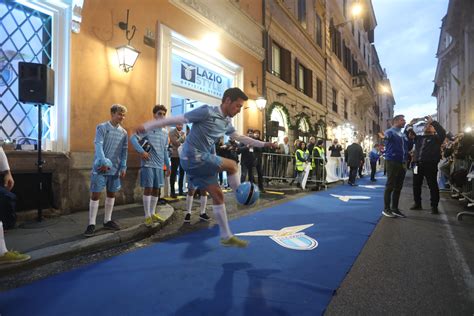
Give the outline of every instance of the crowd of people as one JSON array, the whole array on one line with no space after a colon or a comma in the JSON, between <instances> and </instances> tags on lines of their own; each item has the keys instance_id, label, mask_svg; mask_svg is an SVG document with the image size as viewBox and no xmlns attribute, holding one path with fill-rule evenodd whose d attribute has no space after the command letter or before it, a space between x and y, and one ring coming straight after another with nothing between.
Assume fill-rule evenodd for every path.
<instances>
[{"instance_id":1,"label":"crowd of people","mask_svg":"<svg viewBox=\"0 0 474 316\"><path fill-rule=\"evenodd\" d=\"M325 168L327 161L325 142L310 136L308 144L297 138L292 145L286 135L280 144L262 141L259 130L248 129L247 136L239 135L232 125L231 118L239 112L247 97L238 87L225 90L221 106L204 106L181 115L166 118L167 108L160 104L152 108L153 119L136 128L136 132L130 138L130 143L141 158L140 185L143 189L144 224L151 228L164 220L158 215L158 203L166 177L170 177L171 197L176 197L175 183L178 178L178 195L184 195L187 182L185 222L190 222L194 196L199 191L200 203L199 220L210 221L206 211L208 194L212 197L214 217L220 228L221 242L224 246L246 247L247 242L234 236L229 228L223 194L225 172L228 186L235 191L241 182L249 181L257 184L260 191L264 191L264 163L271 164L280 179L294 179L290 182L301 187L308 177L325 181ZM460 186L469 176L474 177L474 170L469 170L474 156L474 137L472 133L453 136L445 131L443 127L429 116L413 120L407 125L403 115L397 115L393 119L391 128L379 135L383 143L374 145L368 155L356 140L344 149L335 138L329 147L330 157L346 163L349 169L348 185L355 186L357 176L361 177L366 155L370 163L370 181L376 181L375 175L380 158L384 157L384 172L387 176L382 214L387 217L407 217L399 208L399 200L407 169L412 169L414 203L410 210L422 210L422 181L426 178L430 191L431 214L438 214L439 190L453 186ZM99 124L96 129L94 162L91 174L89 209L89 223L84 233L86 237L94 236L101 192L106 191L103 227L112 230L119 230L121 226L112 219L116 193L121 189L121 180L126 176L128 152L128 134L121 124L127 112L126 106L115 104L110 108L111 120ZM3 235L3 223L0 221L0 261L27 261L29 256L7 250ZM0 171L4 172L3 190L10 191L14 184L4 152L0 146ZM272 161L263 161L264 152L276 155ZM175 126L169 133L165 126ZM472 160L468 167L465 162L468 157ZM192 128L187 128L187 123L192 123ZM238 175L238 163L242 171ZM226 134L229 141L223 142ZM254 175L254 169L257 173L257 182Z\"/></svg>"}]
</instances>

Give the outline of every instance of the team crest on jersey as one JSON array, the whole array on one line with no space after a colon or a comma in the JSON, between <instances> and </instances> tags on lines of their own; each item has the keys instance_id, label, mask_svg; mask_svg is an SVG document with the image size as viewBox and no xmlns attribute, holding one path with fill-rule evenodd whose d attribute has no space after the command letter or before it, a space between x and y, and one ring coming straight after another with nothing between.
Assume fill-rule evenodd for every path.
<instances>
[{"instance_id":1,"label":"team crest on jersey","mask_svg":"<svg viewBox=\"0 0 474 316\"><path fill-rule=\"evenodd\" d=\"M267 236L281 246L289 249L298 250L312 250L318 246L318 242L314 239L306 235L303 230L310 227L315 224L305 224L307 225L302 225L287 227L285 227L279 230L263 230L243 233L235 234L241 236Z\"/></svg>"}]
</instances>

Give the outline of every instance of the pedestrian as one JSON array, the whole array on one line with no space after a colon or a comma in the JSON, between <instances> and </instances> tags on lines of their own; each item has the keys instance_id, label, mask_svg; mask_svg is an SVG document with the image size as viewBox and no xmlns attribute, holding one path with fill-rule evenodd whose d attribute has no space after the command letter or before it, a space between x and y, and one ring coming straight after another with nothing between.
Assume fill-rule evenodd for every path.
<instances>
[{"instance_id":1,"label":"pedestrian","mask_svg":"<svg viewBox=\"0 0 474 316\"><path fill-rule=\"evenodd\" d=\"M314 174L316 183L316 187L319 189L320 184L323 185L325 181L324 176L325 175L324 170L327 160L324 148L324 141L321 139L319 139L314 147L312 152L310 152L312 156L312 167Z\"/></svg>"},{"instance_id":2,"label":"pedestrian","mask_svg":"<svg viewBox=\"0 0 474 316\"><path fill-rule=\"evenodd\" d=\"M288 136L284 136L283 139L283 143L278 144L277 152L280 156L281 154L279 161L277 169L278 170L277 174L279 177L286 178L287 176L288 172L287 171L291 161L291 154L293 150L290 146ZM286 183L286 179L282 180Z\"/></svg>"},{"instance_id":3,"label":"pedestrian","mask_svg":"<svg viewBox=\"0 0 474 316\"><path fill-rule=\"evenodd\" d=\"M364 158L363 151L362 147L358 144L356 140L350 145L346 148L345 152L345 160L349 168L349 177L348 184L352 186L358 186L355 182L356 180L358 170Z\"/></svg>"},{"instance_id":4,"label":"pedestrian","mask_svg":"<svg viewBox=\"0 0 474 316\"><path fill-rule=\"evenodd\" d=\"M306 164L311 163L311 157L309 152L306 147L306 143L303 141L299 141L297 149L295 153L295 168L297 173L296 180L296 186L301 186L304 175L304 171Z\"/></svg>"},{"instance_id":5,"label":"pedestrian","mask_svg":"<svg viewBox=\"0 0 474 316\"><path fill-rule=\"evenodd\" d=\"M257 173L258 181L257 181L260 192L263 193L264 191L263 170L262 171L263 159L263 148L256 147L254 148L255 162L255 166ZM260 138L260 131L258 130L254 130L253 138L257 140L262 141ZM278 147L277 143L274 147Z\"/></svg>"},{"instance_id":6,"label":"pedestrian","mask_svg":"<svg viewBox=\"0 0 474 316\"><path fill-rule=\"evenodd\" d=\"M199 219L203 221L209 222L211 218L207 215L206 210L208 197L208 193L204 190L199 189L194 187L191 181L189 181L189 175L186 175L188 184L188 191L186 197L186 214L184 220L185 223L190 223L191 219L192 207L195 193L199 190L200 203L200 207L199 211L200 211Z\"/></svg>"},{"instance_id":7,"label":"pedestrian","mask_svg":"<svg viewBox=\"0 0 474 316\"><path fill-rule=\"evenodd\" d=\"M369 157L371 169L371 174L370 181L374 182L376 181L375 176L377 167L377 163L380 157L379 146L378 144L375 144L369 154Z\"/></svg>"},{"instance_id":8,"label":"pedestrian","mask_svg":"<svg viewBox=\"0 0 474 316\"><path fill-rule=\"evenodd\" d=\"M239 154L241 154L241 177L240 181L244 183L247 179L254 184L254 179L253 170L255 165L255 161L254 148L251 146L240 143L239 146ZM247 129L247 136L253 139L253 129Z\"/></svg>"},{"instance_id":9,"label":"pedestrian","mask_svg":"<svg viewBox=\"0 0 474 316\"><path fill-rule=\"evenodd\" d=\"M331 151L330 157L336 157L340 158L341 156L342 146L338 143L338 139L334 139L332 144L331 145L328 149L330 151Z\"/></svg>"},{"instance_id":10,"label":"pedestrian","mask_svg":"<svg viewBox=\"0 0 474 316\"><path fill-rule=\"evenodd\" d=\"M185 174L180 162L179 153L179 149L184 142L186 138L186 134L183 128L183 124L176 124L175 128L171 130L169 134L171 153L171 174L170 179L171 195L172 199L177 197L176 193L175 188L176 177L178 176L178 194L183 197L184 193L183 186Z\"/></svg>"},{"instance_id":11,"label":"pedestrian","mask_svg":"<svg viewBox=\"0 0 474 316\"><path fill-rule=\"evenodd\" d=\"M249 137L238 134L232 124L231 118L238 114L248 98L243 91L238 88L229 88L223 93L221 106L211 106L205 105L184 114L159 120L150 121L137 128L138 132L174 124L192 123L192 128L184 143L180 155L182 166L189 175L189 179L193 186L207 191L213 199L213 209L214 217L220 228L221 244L225 246L246 247L248 242L233 236L228 224L227 216L223 193L218 183L217 173L222 170L226 171L231 188L235 191L240 184L235 161L217 156L211 153L217 141L225 134L246 145L257 147L272 147L273 144L259 141Z\"/></svg>"},{"instance_id":12,"label":"pedestrian","mask_svg":"<svg viewBox=\"0 0 474 316\"><path fill-rule=\"evenodd\" d=\"M316 145L316 138L313 136L312 135L309 139L309 141L306 147L310 154L312 153L314 148Z\"/></svg>"},{"instance_id":13,"label":"pedestrian","mask_svg":"<svg viewBox=\"0 0 474 316\"><path fill-rule=\"evenodd\" d=\"M387 180L384 193L384 208L382 212L384 216L392 218L397 217L406 217L399 209L399 200L406 172L407 151L411 150L412 143L401 129L405 126L406 123L404 115L396 115L392 121L392 127L384 132L385 153L385 159L387 174Z\"/></svg>"},{"instance_id":14,"label":"pedestrian","mask_svg":"<svg viewBox=\"0 0 474 316\"><path fill-rule=\"evenodd\" d=\"M414 139L415 147L413 158L414 167L413 168L413 185L414 205L409 209L414 210L422 210L421 195L423 179L426 178L430 191L431 209L431 214L438 214L438 205L440 200L438 183L437 182L438 164L441 159L441 148L446 136L446 132L442 126L430 116L426 116L423 120L426 120L423 135L416 135ZM408 126L411 127L418 119L413 119Z\"/></svg>"},{"instance_id":15,"label":"pedestrian","mask_svg":"<svg viewBox=\"0 0 474 316\"><path fill-rule=\"evenodd\" d=\"M126 176L128 148L128 136L126 130L120 125L124 119L127 112L127 108L119 104L113 104L110 110L111 117L110 121L104 122L96 126L94 162L91 174L89 213L89 223L84 234L87 238L95 235L96 224L96 220L101 192L106 188L106 196L104 208L104 215L103 228L113 230L120 230L120 226L116 222L111 219L114 205L116 192L120 191L121 185L121 179Z\"/></svg>"},{"instance_id":16,"label":"pedestrian","mask_svg":"<svg viewBox=\"0 0 474 316\"><path fill-rule=\"evenodd\" d=\"M0 220L0 264L8 264L24 262L30 260L31 258L29 255L23 254L16 251L8 251L6 245L3 226L3 222ZM2 187L9 191L11 191L14 185L14 180L12 176L7 158L4 151L0 145L0 172L3 176L3 180L0 184Z\"/></svg>"},{"instance_id":17,"label":"pedestrian","mask_svg":"<svg viewBox=\"0 0 474 316\"><path fill-rule=\"evenodd\" d=\"M165 220L159 216L156 208L164 182L163 166L166 166L166 176L170 176L170 163L168 155L168 132L162 128L158 128L146 132L142 134L133 134L130 139L133 146L140 155L141 159L140 178L140 184L143 189L143 203L145 215L145 226L151 227ZM152 110L154 119L158 120L162 119L166 116L167 110L164 105L155 105Z\"/></svg>"}]
</instances>

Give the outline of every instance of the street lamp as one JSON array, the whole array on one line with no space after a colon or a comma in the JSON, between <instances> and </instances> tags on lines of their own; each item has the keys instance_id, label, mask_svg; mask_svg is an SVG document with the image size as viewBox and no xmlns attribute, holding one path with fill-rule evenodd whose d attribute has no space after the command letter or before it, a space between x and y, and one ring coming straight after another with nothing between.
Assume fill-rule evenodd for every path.
<instances>
[{"instance_id":1,"label":"street lamp","mask_svg":"<svg viewBox=\"0 0 474 316\"><path fill-rule=\"evenodd\" d=\"M263 97L261 96L259 97L255 100L257 108L260 110L264 110L266 106L267 100Z\"/></svg>"},{"instance_id":2,"label":"street lamp","mask_svg":"<svg viewBox=\"0 0 474 316\"><path fill-rule=\"evenodd\" d=\"M362 16L363 8L360 2L356 2L352 4L351 11L352 19L350 19L346 21L339 24L335 25L335 28L338 28L350 23L354 21Z\"/></svg>"},{"instance_id":3,"label":"street lamp","mask_svg":"<svg viewBox=\"0 0 474 316\"><path fill-rule=\"evenodd\" d=\"M125 36L128 41L128 45L123 45L116 48L119 64L120 69L125 72L128 72L133 69L134 66L140 53L140 52L130 45L130 42L133 38L135 34L136 29L135 25L131 25L131 30L128 29L129 23L129 11L127 8L127 18L126 22L119 22L119 28L125 31Z\"/></svg>"}]
</instances>

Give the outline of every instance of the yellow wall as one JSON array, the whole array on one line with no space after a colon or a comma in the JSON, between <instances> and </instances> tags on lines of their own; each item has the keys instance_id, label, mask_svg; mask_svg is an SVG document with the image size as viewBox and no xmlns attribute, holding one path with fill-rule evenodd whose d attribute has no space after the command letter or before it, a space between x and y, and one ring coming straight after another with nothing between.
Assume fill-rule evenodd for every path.
<instances>
[{"instance_id":1,"label":"yellow wall","mask_svg":"<svg viewBox=\"0 0 474 316\"><path fill-rule=\"evenodd\" d=\"M151 110L156 98L156 62L157 50L142 43L147 28L155 33L157 22L163 23L179 33L191 39L200 39L203 34L212 31L165 0L88 0L84 4L82 14L81 33L72 35L71 61L71 151L92 151L96 124L110 119L109 110L113 102L126 105L129 111L123 125L129 132L140 123L151 118ZM260 90L262 67L260 61L223 37L221 37L220 51L225 57L244 68L244 90L252 98L257 97L255 89L250 86L250 80L254 80L258 76ZM130 9L129 25L136 25L137 30L131 44L141 52L132 72L124 73L118 69L115 47L126 44L125 32L118 28L118 22L126 20L126 9ZM250 111L244 111L244 128L248 125ZM254 9L259 7L251 2L245 1L245 6ZM256 124L254 113L251 120L252 125Z\"/></svg>"}]
</instances>

